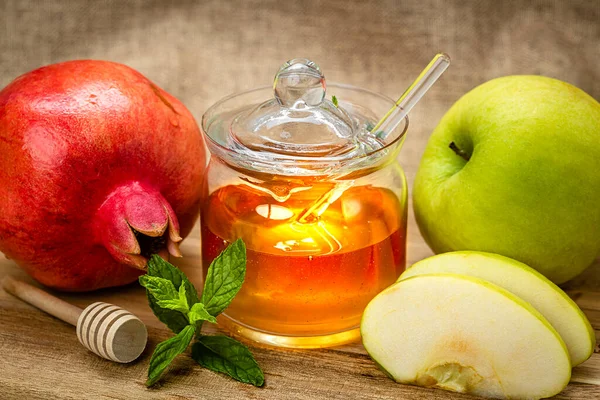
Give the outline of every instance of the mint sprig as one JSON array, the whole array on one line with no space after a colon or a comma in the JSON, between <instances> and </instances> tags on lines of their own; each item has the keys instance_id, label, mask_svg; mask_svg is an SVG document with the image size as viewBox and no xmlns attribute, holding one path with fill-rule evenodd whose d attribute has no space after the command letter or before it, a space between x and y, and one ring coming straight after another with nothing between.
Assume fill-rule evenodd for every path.
<instances>
[{"instance_id":1,"label":"mint sprig","mask_svg":"<svg viewBox=\"0 0 600 400\"><path fill-rule=\"evenodd\" d=\"M150 386L154 385L176 356L184 352L195 337L197 338L192 350L192 358L204 367L213 371L225 373L239 381L259 386L264 385L264 375L248 348L236 340L223 335L207 336L200 333L203 321L216 323L216 318L231 302L242 286L246 270L246 249L242 240L238 240L225 249L209 266L201 300L194 287L185 275L177 268L155 254L148 262L148 273L139 278L140 284L146 288L149 304L155 315L177 335L159 344L151 357L146 385Z\"/></svg>"}]
</instances>

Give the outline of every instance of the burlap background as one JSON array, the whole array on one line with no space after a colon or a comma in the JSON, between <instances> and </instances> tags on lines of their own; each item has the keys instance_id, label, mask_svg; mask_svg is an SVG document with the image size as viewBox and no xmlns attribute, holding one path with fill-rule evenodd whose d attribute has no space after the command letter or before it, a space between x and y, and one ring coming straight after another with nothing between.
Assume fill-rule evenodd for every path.
<instances>
[{"instance_id":1,"label":"burlap background","mask_svg":"<svg viewBox=\"0 0 600 400\"><path fill-rule=\"evenodd\" d=\"M491 78L511 74L542 74L559 78L577 85L598 99L600 94L600 0L528 1L477 0L296 1L224 0L200 1L123 1L56 1L0 0L0 88L20 74L42 65L69 59L90 58L119 61L137 69L183 101L198 119L209 105L229 93L269 83L281 62L294 57L309 57L320 64L329 80L348 82L397 98L437 50L445 51L453 57L451 69L411 114L411 128L401 158L411 180L428 136L450 105L469 89Z\"/></svg>"}]
</instances>

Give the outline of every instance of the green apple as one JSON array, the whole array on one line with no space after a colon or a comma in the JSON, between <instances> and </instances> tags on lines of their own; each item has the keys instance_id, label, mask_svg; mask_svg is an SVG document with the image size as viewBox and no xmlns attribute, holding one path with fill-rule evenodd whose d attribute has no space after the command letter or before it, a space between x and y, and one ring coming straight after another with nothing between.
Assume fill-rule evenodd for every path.
<instances>
[{"instance_id":1,"label":"green apple","mask_svg":"<svg viewBox=\"0 0 600 400\"><path fill-rule=\"evenodd\" d=\"M589 358L592 354L596 343L594 330L585 315L573 300L557 286L538 272L524 264L509 258L489 253L465 251L447 253L427 258L413 265L400 276L399 280L404 280L413 276L436 273L449 273L466 275L482 279L504 288L530 304L545 317L561 336L568 349L572 366L576 366Z\"/></svg>"},{"instance_id":2,"label":"green apple","mask_svg":"<svg viewBox=\"0 0 600 400\"><path fill-rule=\"evenodd\" d=\"M539 76L511 76L488 81L459 99L443 118L429 140L415 180L413 201L416 218L424 239L436 253L460 250L477 250L501 254L519 260L536 269L556 283L565 282L583 271L600 253L600 104L580 89L558 80Z\"/></svg>"},{"instance_id":3,"label":"green apple","mask_svg":"<svg viewBox=\"0 0 600 400\"><path fill-rule=\"evenodd\" d=\"M431 274L416 276L396 283L382 292L371 301L364 312L361 327L364 346L373 359L397 382L431 387L495 398L539 399L552 396L560 392L570 381L571 367L568 352L560 336L545 318L530 305L505 289L481 279L453 274Z\"/></svg>"}]
</instances>

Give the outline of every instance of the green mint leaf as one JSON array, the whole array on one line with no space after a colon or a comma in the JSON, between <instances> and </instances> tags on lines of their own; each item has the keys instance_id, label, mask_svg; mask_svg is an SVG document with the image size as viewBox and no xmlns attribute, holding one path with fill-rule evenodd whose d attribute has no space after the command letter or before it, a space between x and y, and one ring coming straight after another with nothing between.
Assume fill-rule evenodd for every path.
<instances>
[{"instance_id":1,"label":"green mint leaf","mask_svg":"<svg viewBox=\"0 0 600 400\"><path fill-rule=\"evenodd\" d=\"M248 348L244 345L236 340L226 336L218 335L220 336L200 336L198 340L192 347L192 358L204 367L213 371L225 373L238 381L251 384L255 386L262 386L264 383L264 375Z\"/></svg>"},{"instance_id":2,"label":"green mint leaf","mask_svg":"<svg viewBox=\"0 0 600 400\"><path fill-rule=\"evenodd\" d=\"M202 295L201 301L208 312L215 317L221 313L231 302L239 291L244 280L246 269L246 249L243 241L239 239L228 246L211 264L208 270Z\"/></svg>"},{"instance_id":3,"label":"green mint leaf","mask_svg":"<svg viewBox=\"0 0 600 400\"><path fill-rule=\"evenodd\" d=\"M182 305L183 309L187 310L184 312L189 312L189 307L187 299L186 290L186 286L184 285L180 285L178 293L179 301Z\"/></svg>"},{"instance_id":4,"label":"green mint leaf","mask_svg":"<svg viewBox=\"0 0 600 400\"><path fill-rule=\"evenodd\" d=\"M178 291L182 283L185 285L186 295L188 304L192 305L200 301L195 288L182 271L157 255L153 255L149 261L147 275L164 278L170 280Z\"/></svg>"},{"instance_id":5,"label":"green mint leaf","mask_svg":"<svg viewBox=\"0 0 600 400\"><path fill-rule=\"evenodd\" d=\"M161 308L166 309L175 310L187 315L190 310L187 301L186 294L185 285L181 285L178 294L176 298L170 299L161 299L156 302ZM155 279L163 279L161 278L156 278L152 277ZM169 281L167 281L171 285L173 284Z\"/></svg>"},{"instance_id":6,"label":"green mint leaf","mask_svg":"<svg viewBox=\"0 0 600 400\"><path fill-rule=\"evenodd\" d=\"M184 328L175 336L158 344L151 358L148 373L148 379L146 383L147 386L152 386L157 382L162 374L174 359L178 355L184 352L192 340L196 330L194 326L189 325Z\"/></svg>"},{"instance_id":7,"label":"green mint leaf","mask_svg":"<svg viewBox=\"0 0 600 400\"><path fill-rule=\"evenodd\" d=\"M139 278L140 284L148 290L153 297L159 301L162 300L167 300L178 299L178 293L174 286L172 282L166 279L158 277L144 275Z\"/></svg>"},{"instance_id":8,"label":"green mint leaf","mask_svg":"<svg viewBox=\"0 0 600 400\"><path fill-rule=\"evenodd\" d=\"M139 278L140 284L145 287L155 300L159 307L182 312L182 313L187 314L189 309L185 295L185 285L180 286L179 292L177 292L172 282L166 279L162 278L144 275Z\"/></svg>"},{"instance_id":9,"label":"green mint leaf","mask_svg":"<svg viewBox=\"0 0 600 400\"><path fill-rule=\"evenodd\" d=\"M199 321L208 321L212 323L216 323L217 322L215 317L209 314L205 307L203 303L196 303L192 308L188 314L189 324L195 324Z\"/></svg>"},{"instance_id":10,"label":"green mint leaf","mask_svg":"<svg viewBox=\"0 0 600 400\"><path fill-rule=\"evenodd\" d=\"M148 293L147 296L150 307L157 318L175 333L178 333L190 324L185 315L178 311L162 308L158 305L156 300Z\"/></svg>"},{"instance_id":11,"label":"green mint leaf","mask_svg":"<svg viewBox=\"0 0 600 400\"><path fill-rule=\"evenodd\" d=\"M183 282L185 286L186 299L189 306L199 302L198 294L194 286L180 270L157 255L153 255L148 262L148 269L147 273L149 276L160 277L171 281L178 291ZM189 324L187 317L178 311L160 307L157 300L147 290L147 295L150 307L158 319L169 327L174 333L178 333Z\"/></svg>"},{"instance_id":12,"label":"green mint leaf","mask_svg":"<svg viewBox=\"0 0 600 400\"><path fill-rule=\"evenodd\" d=\"M335 107L339 107L338 100L336 96L334 94L332 97L332 101L335 106Z\"/></svg>"}]
</instances>

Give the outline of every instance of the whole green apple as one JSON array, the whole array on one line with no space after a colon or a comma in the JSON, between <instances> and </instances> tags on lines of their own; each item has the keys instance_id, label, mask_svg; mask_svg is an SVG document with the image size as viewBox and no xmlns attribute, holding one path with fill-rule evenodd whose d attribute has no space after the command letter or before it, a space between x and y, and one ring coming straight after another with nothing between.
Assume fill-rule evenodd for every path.
<instances>
[{"instance_id":1,"label":"whole green apple","mask_svg":"<svg viewBox=\"0 0 600 400\"><path fill-rule=\"evenodd\" d=\"M541 76L510 76L492 80L479 86L459 99L443 118L429 140L415 180L413 200L416 219L424 239L436 253L460 250L475 250L496 253L519 260L533 267L556 283L562 283L574 277L590 265L600 253L600 104L580 89L561 81Z\"/></svg>"}]
</instances>

